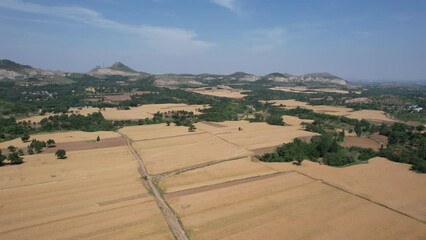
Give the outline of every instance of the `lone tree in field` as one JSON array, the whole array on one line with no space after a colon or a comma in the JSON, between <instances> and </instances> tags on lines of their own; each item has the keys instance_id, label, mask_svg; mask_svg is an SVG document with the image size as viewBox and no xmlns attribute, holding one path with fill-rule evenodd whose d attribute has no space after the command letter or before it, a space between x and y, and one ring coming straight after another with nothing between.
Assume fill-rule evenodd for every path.
<instances>
[{"instance_id":1,"label":"lone tree in field","mask_svg":"<svg viewBox=\"0 0 426 240\"><path fill-rule=\"evenodd\" d=\"M98 135L96 141L100 141L100 137Z\"/></svg>"},{"instance_id":2,"label":"lone tree in field","mask_svg":"<svg viewBox=\"0 0 426 240\"><path fill-rule=\"evenodd\" d=\"M26 133L25 134L21 136L21 140L25 143L26 142L30 139L30 135Z\"/></svg>"},{"instance_id":3,"label":"lone tree in field","mask_svg":"<svg viewBox=\"0 0 426 240\"><path fill-rule=\"evenodd\" d=\"M14 153L12 152L16 152L16 147L12 145L9 145L11 146L7 146L9 147L7 148L9 152Z\"/></svg>"},{"instance_id":4,"label":"lone tree in field","mask_svg":"<svg viewBox=\"0 0 426 240\"><path fill-rule=\"evenodd\" d=\"M188 131L191 132L195 132L195 131L197 128L192 124L188 127Z\"/></svg>"},{"instance_id":5,"label":"lone tree in field","mask_svg":"<svg viewBox=\"0 0 426 240\"><path fill-rule=\"evenodd\" d=\"M56 151L55 154L58 159L63 159L67 158L66 153L66 151L62 149L60 149Z\"/></svg>"},{"instance_id":6,"label":"lone tree in field","mask_svg":"<svg viewBox=\"0 0 426 240\"><path fill-rule=\"evenodd\" d=\"M20 155L16 152L13 152L9 153L9 154L7 158L11 163L12 165L16 165L24 163L23 162L23 158L19 156Z\"/></svg>"},{"instance_id":7,"label":"lone tree in field","mask_svg":"<svg viewBox=\"0 0 426 240\"><path fill-rule=\"evenodd\" d=\"M55 141L52 139L48 139L50 140L47 140L46 144L48 148L55 147L56 145Z\"/></svg>"}]
</instances>

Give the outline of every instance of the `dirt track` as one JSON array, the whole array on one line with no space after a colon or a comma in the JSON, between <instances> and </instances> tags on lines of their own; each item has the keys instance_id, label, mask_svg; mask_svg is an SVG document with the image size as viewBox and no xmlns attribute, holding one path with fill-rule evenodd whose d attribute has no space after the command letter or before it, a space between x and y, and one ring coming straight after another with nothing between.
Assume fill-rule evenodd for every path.
<instances>
[{"instance_id":1,"label":"dirt track","mask_svg":"<svg viewBox=\"0 0 426 240\"><path fill-rule=\"evenodd\" d=\"M132 142L127 136L123 135L127 142L128 147L136 159L137 159L140 166L139 170L143 178L147 183L152 192L159 207L161 209L166 221L175 237L180 240L184 240L188 239L184 230L175 214L168 205L163 198L160 193L153 181L153 179L148 173L146 169L145 165L143 161L137 152L132 146Z\"/></svg>"}]
</instances>

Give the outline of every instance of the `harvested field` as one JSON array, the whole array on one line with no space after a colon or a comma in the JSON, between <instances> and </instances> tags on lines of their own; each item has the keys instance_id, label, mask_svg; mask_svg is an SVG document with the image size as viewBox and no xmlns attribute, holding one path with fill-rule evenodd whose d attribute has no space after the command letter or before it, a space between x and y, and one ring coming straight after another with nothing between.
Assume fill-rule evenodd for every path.
<instances>
[{"instance_id":1,"label":"harvested field","mask_svg":"<svg viewBox=\"0 0 426 240\"><path fill-rule=\"evenodd\" d=\"M125 139L122 137L117 137L113 138L110 138L102 139L99 141L92 140L90 141L67 142L61 143L57 143L55 148L46 148L44 152L45 153L53 153L58 149L63 149L67 151L67 152L72 151L77 151L93 149L111 148L113 147L124 146L127 144Z\"/></svg>"},{"instance_id":2,"label":"harvested field","mask_svg":"<svg viewBox=\"0 0 426 240\"><path fill-rule=\"evenodd\" d=\"M283 116L283 121L284 121L286 125L295 126L299 126L303 123L311 123L314 121L310 119L300 119L300 118L288 115L284 115L286 116Z\"/></svg>"},{"instance_id":3,"label":"harvested field","mask_svg":"<svg viewBox=\"0 0 426 240\"><path fill-rule=\"evenodd\" d=\"M278 172L268 167L266 163L257 161L255 162L251 160L251 157L245 157L240 159L224 162L207 167L197 169L186 172L180 174L166 179L159 184L162 189L166 192L173 192L202 186L211 185L223 182L233 181L233 180L269 174Z\"/></svg>"},{"instance_id":4,"label":"harvested field","mask_svg":"<svg viewBox=\"0 0 426 240\"><path fill-rule=\"evenodd\" d=\"M104 139L121 137L119 136L121 135L115 132L105 131L94 132L72 131L67 132L60 132L50 133L31 135L30 142L33 138L42 141L46 141L49 139L53 139L57 144L64 143L76 142L91 141L96 141L97 136L99 136L101 140ZM11 145L12 145L18 148L26 148L29 142L23 143L21 139L16 139L0 143L0 149L4 149Z\"/></svg>"},{"instance_id":5,"label":"harvested field","mask_svg":"<svg viewBox=\"0 0 426 240\"><path fill-rule=\"evenodd\" d=\"M152 118L155 113L159 112L178 111L182 110L192 112L197 115L198 114L202 114L197 110L200 109L206 108L209 106L199 105L176 104L148 104L137 107L130 108L129 110L122 110L115 108L105 108L100 111L103 115L105 119L110 120L136 120L148 118ZM99 112L99 108L87 107L82 108L70 108L69 113L80 114L86 116L95 112ZM47 114L43 116L34 116L27 118L21 119L18 121L29 121L38 123L44 118L55 115L53 114Z\"/></svg>"},{"instance_id":6,"label":"harvested field","mask_svg":"<svg viewBox=\"0 0 426 240\"><path fill-rule=\"evenodd\" d=\"M275 87L270 89L273 90L277 90L281 91L297 93L314 94L320 92L338 93L341 94L349 94L349 91L340 89L332 88L308 88L304 86L296 86L292 87L286 86L283 86L279 87Z\"/></svg>"},{"instance_id":7,"label":"harvested field","mask_svg":"<svg viewBox=\"0 0 426 240\"><path fill-rule=\"evenodd\" d=\"M265 123L250 123L246 121L231 122L227 121L219 124L227 126L219 128L202 123L197 123L196 125L199 130L206 131L216 135L225 140L232 143L250 150L281 145L281 144L292 141L293 139L298 137L300 138L318 135L314 133L301 130L299 125L295 126L279 126L269 125ZM238 127L242 127L243 131L238 131Z\"/></svg>"},{"instance_id":8,"label":"harvested field","mask_svg":"<svg viewBox=\"0 0 426 240\"><path fill-rule=\"evenodd\" d=\"M67 160L57 160L53 154L45 154L25 156L25 164L17 166L0 167L0 234L3 239L118 239L133 239L137 238L148 239L174 239L154 199L146 190L140 180L140 176L137 170L137 163L127 146L98 150L75 151L67 153Z\"/></svg>"},{"instance_id":9,"label":"harvested field","mask_svg":"<svg viewBox=\"0 0 426 240\"><path fill-rule=\"evenodd\" d=\"M353 147L371 148L376 151L380 149L381 145L376 141L367 137L366 137L346 136L342 145L345 147L350 147L355 146Z\"/></svg>"},{"instance_id":10,"label":"harvested field","mask_svg":"<svg viewBox=\"0 0 426 240\"><path fill-rule=\"evenodd\" d=\"M180 126L176 126L172 124L169 127L165 124L154 124L156 125L136 126L125 127L119 130L119 132L125 135L134 141L151 140L156 139L160 139L179 136L189 135L193 134L197 134L200 132L189 132L187 127Z\"/></svg>"},{"instance_id":11,"label":"harvested field","mask_svg":"<svg viewBox=\"0 0 426 240\"><path fill-rule=\"evenodd\" d=\"M130 100L131 98L131 96L138 95L150 94L152 92L146 91L137 91L133 92L129 92L117 94L111 94L100 96L103 97L104 97L106 101L111 102L118 102L126 100Z\"/></svg>"},{"instance_id":12,"label":"harvested field","mask_svg":"<svg viewBox=\"0 0 426 240\"><path fill-rule=\"evenodd\" d=\"M183 136L173 137L161 139L147 140L136 142L135 141L134 146L139 152L146 165L147 169L150 174L158 174L196 165L216 161L220 161L229 159L238 158L251 154L243 148L227 142L219 138L208 133L203 134L194 134Z\"/></svg>"},{"instance_id":13,"label":"harvested field","mask_svg":"<svg viewBox=\"0 0 426 240\"><path fill-rule=\"evenodd\" d=\"M248 90L237 89L233 89L229 87L225 88L207 87L209 88L204 87L202 88L190 89L186 89L189 91L205 95L209 95L212 96L230 98L241 99L245 97L245 95L240 93Z\"/></svg>"},{"instance_id":14,"label":"harvested field","mask_svg":"<svg viewBox=\"0 0 426 240\"><path fill-rule=\"evenodd\" d=\"M311 105L308 105L307 103L294 100L274 100L276 106L280 106L281 104L285 106L290 109L298 107L312 110L316 112L321 113L339 116L344 116L350 118L361 120L364 119L369 120L375 122L394 122L396 121L388 117L387 117L383 111L375 110L366 110L354 111L353 109L340 106Z\"/></svg>"},{"instance_id":15,"label":"harvested field","mask_svg":"<svg viewBox=\"0 0 426 240\"><path fill-rule=\"evenodd\" d=\"M424 174L418 174L409 170L410 165L393 162L386 159L377 157L369 160L369 164L361 164L343 168L334 168L308 161L304 161L301 166L296 166L286 163L270 163L269 166L281 171L288 171L295 170L308 175L314 178L323 180L350 192L354 193L402 212L422 221L426 221L426 191L420 191L426 184L426 178ZM426 229L424 225L422 229Z\"/></svg>"},{"instance_id":16,"label":"harvested field","mask_svg":"<svg viewBox=\"0 0 426 240\"><path fill-rule=\"evenodd\" d=\"M277 175L268 178L262 177L257 181L241 181L241 184L231 184L227 186L222 184L223 188L206 187L206 191L187 191L187 195L177 195L167 198L169 203L178 214L188 232L191 239L216 239L220 238L233 239L387 239L391 238L420 239L426 237L426 229L422 223L364 199L315 180L295 172Z\"/></svg>"}]
</instances>

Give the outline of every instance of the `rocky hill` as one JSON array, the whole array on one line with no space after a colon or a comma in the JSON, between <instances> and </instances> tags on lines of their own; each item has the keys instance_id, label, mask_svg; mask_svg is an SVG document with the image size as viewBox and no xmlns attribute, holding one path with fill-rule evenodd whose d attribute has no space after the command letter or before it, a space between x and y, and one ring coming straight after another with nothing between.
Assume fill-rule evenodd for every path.
<instances>
[{"instance_id":1,"label":"rocky hill","mask_svg":"<svg viewBox=\"0 0 426 240\"><path fill-rule=\"evenodd\" d=\"M58 71L53 71L45 70L34 68L28 65L19 64L9 60L0 60L0 80L8 79L11 80L18 80L32 78L42 78L65 77L66 73Z\"/></svg>"},{"instance_id":2,"label":"rocky hill","mask_svg":"<svg viewBox=\"0 0 426 240\"><path fill-rule=\"evenodd\" d=\"M140 72L138 72L134 70L120 62L115 63L109 67L102 67L98 66L87 73L90 75L110 75L129 76L135 76L146 75L146 73Z\"/></svg>"},{"instance_id":3,"label":"rocky hill","mask_svg":"<svg viewBox=\"0 0 426 240\"><path fill-rule=\"evenodd\" d=\"M273 73L265 76L266 79L271 81L278 82L316 82L332 84L343 85L347 85L347 81L339 77L333 75L329 73L311 73L298 76L293 75L285 73L281 74L282 73Z\"/></svg>"},{"instance_id":4,"label":"rocky hill","mask_svg":"<svg viewBox=\"0 0 426 240\"><path fill-rule=\"evenodd\" d=\"M160 86L181 86L179 85L195 86L211 84L213 80L215 84L242 83L251 83L260 80L267 80L279 83L293 82L300 83L316 82L325 84L348 85L348 81L329 73L311 73L298 76L285 73L280 73L276 72L263 76L258 76L253 74L242 72L237 72L228 75L210 74L206 73L200 74L165 74L153 75L156 80L156 84ZM22 65L9 60L0 60L0 80L5 79L17 80L21 79L36 78L45 80L48 79L57 79L66 77L69 74L58 71L51 71L39 69L26 65ZM120 62L118 62L108 67L97 67L87 73L87 74L100 77L114 75L130 77L141 77L148 76L151 74L136 71Z\"/></svg>"}]
</instances>

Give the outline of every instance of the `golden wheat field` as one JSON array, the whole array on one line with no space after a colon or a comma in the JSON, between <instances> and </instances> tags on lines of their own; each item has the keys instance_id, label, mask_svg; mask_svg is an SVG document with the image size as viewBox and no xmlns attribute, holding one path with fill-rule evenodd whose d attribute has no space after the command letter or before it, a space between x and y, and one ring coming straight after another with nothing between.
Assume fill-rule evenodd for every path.
<instances>
[{"instance_id":1,"label":"golden wheat field","mask_svg":"<svg viewBox=\"0 0 426 240\"><path fill-rule=\"evenodd\" d=\"M187 127L162 124L125 127L116 132L102 132L86 133L77 131L35 135L30 137L42 140L53 139L67 150L67 160L57 160L50 148L41 154L23 156L25 164L0 166L0 237L8 239L174 239L164 215L153 197L143 184L136 155L140 156L167 203L176 214L189 239L426 239L426 192L421 190L426 183L426 176L409 171L410 165L392 162L383 158L370 159L368 163L342 168L334 168L305 160L300 167L291 163L268 163L257 161L255 154L271 151L277 146L298 137L307 138L316 134L304 131L301 125L305 120L290 116L283 116L286 126L274 126L263 123L250 123L246 121L208 122L198 122L196 132L189 132ZM16 139L0 144L1 149L13 144L23 148L28 144ZM94 141L98 135L102 139L98 142Z\"/></svg>"},{"instance_id":2,"label":"golden wheat field","mask_svg":"<svg viewBox=\"0 0 426 240\"><path fill-rule=\"evenodd\" d=\"M383 111L375 110L364 110L354 111L353 109L340 106L311 105L308 105L307 103L295 100L273 100L274 104L278 106L282 105L289 109L298 107L312 110L316 112L321 113L339 116L343 116L360 120L364 119L369 120L375 122L396 122L387 116Z\"/></svg>"},{"instance_id":3,"label":"golden wheat field","mask_svg":"<svg viewBox=\"0 0 426 240\"><path fill-rule=\"evenodd\" d=\"M137 162L126 146L114 148L67 152L68 158L64 160L57 160L53 154L39 154L25 157L25 163L17 166L5 166L0 169L0 235L2 239L132 239L136 238L147 239L173 239L165 221L153 197L149 194L140 181L140 176L137 170Z\"/></svg>"}]
</instances>

